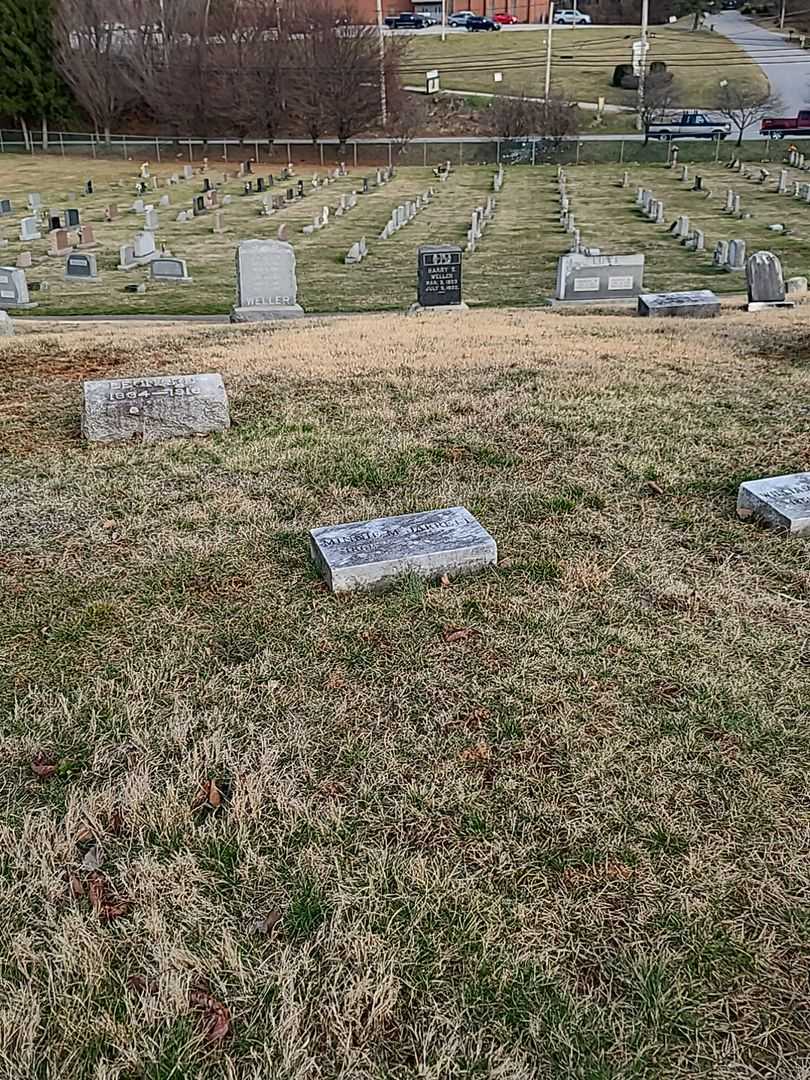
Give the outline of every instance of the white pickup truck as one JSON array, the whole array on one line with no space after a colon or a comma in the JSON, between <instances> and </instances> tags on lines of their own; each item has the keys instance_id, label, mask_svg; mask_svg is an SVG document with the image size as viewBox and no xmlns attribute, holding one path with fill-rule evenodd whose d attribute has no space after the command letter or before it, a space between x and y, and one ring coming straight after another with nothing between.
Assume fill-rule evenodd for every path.
<instances>
[{"instance_id":1,"label":"white pickup truck","mask_svg":"<svg viewBox=\"0 0 810 1080\"><path fill-rule=\"evenodd\" d=\"M668 119L648 124L646 128L647 138L664 140L681 139L714 138L725 139L731 132L731 126L730 122L715 119L703 112L683 112Z\"/></svg>"}]
</instances>

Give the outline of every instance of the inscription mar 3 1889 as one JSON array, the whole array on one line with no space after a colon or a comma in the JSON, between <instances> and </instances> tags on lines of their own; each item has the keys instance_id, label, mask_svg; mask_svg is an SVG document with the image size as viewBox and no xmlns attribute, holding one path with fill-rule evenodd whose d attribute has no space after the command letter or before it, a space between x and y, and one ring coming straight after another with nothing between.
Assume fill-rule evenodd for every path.
<instances>
[{"instance_id":1,"label":"inscription mar 3 1889","mask_svg":"<svg viewBox=\"0 0 810 1080\"><path fill-rule=\"evenodd\" d=\"M213 373L125 378L84 382L83 390L82 433L86 440L96 442L111 442L139 438L145 441L155 441L206 434L227 430L230 426L228 398L221 375Z\"/></svg>"}]
</instances>

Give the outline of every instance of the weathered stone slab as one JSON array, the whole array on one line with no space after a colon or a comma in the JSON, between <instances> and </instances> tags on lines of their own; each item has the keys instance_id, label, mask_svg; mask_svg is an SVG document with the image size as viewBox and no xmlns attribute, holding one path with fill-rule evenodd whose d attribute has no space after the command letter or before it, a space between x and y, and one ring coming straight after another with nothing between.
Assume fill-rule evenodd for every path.
<instances>
[{"instance_id":1,"label":"weathered stone slab","mask_svg":"<svg viewBox=\"0 0 810 1080\"><path fill-rule=\"evenodd\" d=\"M188 375L157 376L91 381L85 382L81 427L84 438L94 442L111 442L138 438L150 442L222 431L230 427L228 399L221 375L213 373Z\"/></svg>"},{"instance_id":2,"label":"weathered stone slab","mask_svg":"<svg viewBox=\"0 0 810 1080\"><path fill-rule=\"evenodd\" d=\"M766 251L758 251L751 255L746 264L746 271L748 295L748 311L756 311L777 307L794 307L793 302L786 299L782 267L780 261L773 253Z\"/></svg>"},{"instance_id":3,"label":"weathered stone slab","mask_svg":"<svg viewBox=\"0 0 810 1080\"><path fill-rule=\"evenodd\" d=\"M612 255L597 255L572 252L559 257L557 271L556 300L586 301L636 298L643 291L644 254Z\"/></svg>"},{"instance_id":4,"label":"weathered stone slab","mask_svg":"<svg viewBox=\"0 0 810 1080\"><path fill-rule=\"evenodd\" d=\"M740 485L737 503L737 515L742 519L754 519L776 527L785 529L793 535L810 535L810 473L805 472L744 482Z\"/></svg>"},{"instance_id":5,"label":"weathered stone slab","mask_svg":"<svg viewBox=\"0 0 810 1080\"><path fill-rule=\"evenodd\" d=\"M676 317L709 318L717 316L720 311L720 302L718 296L708 289L682 292L640 294L638 302L638 315L646 317Z\"/></svg>"},{"instance_id":6,"label":"weathered stone slab","mask_svg":"<svg viewBox=\"0 0 810 1080\"><path fill-rule=\"evenodd\" d=\"M383 589L407 572L427 578L468 574L497 563L497 546L495 540L464 507L443 509L314 529L310 534L311 554L319 570L333 592Z\"/></svg>"}]
</instances>

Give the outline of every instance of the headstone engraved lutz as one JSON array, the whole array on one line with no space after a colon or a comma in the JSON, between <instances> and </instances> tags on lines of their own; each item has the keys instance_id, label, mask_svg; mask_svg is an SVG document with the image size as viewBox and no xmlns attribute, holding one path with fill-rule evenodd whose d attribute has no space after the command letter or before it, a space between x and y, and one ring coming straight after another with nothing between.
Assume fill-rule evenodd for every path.
<instances>
[{"instance_id":1,"label":"headstone engraved lutz","mask_svg":"<svg viewBox=\"0 0 810 1080\"><path fill-rule=\"evenodd\" d=\"M94 442L113 442L137 438L150 442L223 431L230 427L228 399L221 375L214 373L162 376L91 381L83 383L84 397L81 427L84 438Z\"/></svg>"},{"instance_id":2,"label":"headstone engraved lutz","mask_svg":"<svg viewBox=\"0 0 810 1080\"><path fill-rule=\"evenodd\" d=\"M297 299L296 258L292 247L287 241L271 240L245 240L238 245L236 256L237 278L237 304L231 311L231 322L245 322L297 318L305 314Z\"/></svg>"},{"instance_id":3,"label":"headstone engraved lutz","mask_svg":"<svg viewBox=\"0 0 810 1080\"><path fill-rule=\"evenodd\" d=\"M314 529L310 534L311 553L316 565L332 591L379 590L391 584L404 574L412 573L425 578L468 574L497 563L497 546L495 540L464 507L455 507L412 514Z\"/></svg>"},{"instance_id":4,"label":"headstone engraved lutz","mask_svg":"<svg viewBox=\"0 0 810 1080\"><path fill-rule=\"evenodd\" d=\"M642 291L645 258L643 254L613 255L599 255L571 252L560 257L557 270L556 299L561 300L586 301L636 298Z\"/></svg>"},{"instance_id":5,"label":"headstone engraved lutz","mask_svg":"<svg viewBox=\"0 0 810 1080\"><path fill-rule=\"evenodd\" d=\"M720 311L720 302L718 296L708 289L682 292L640 294L638 302L638 315L646 317L678 317L709 318L717 316Z\"/></svg>"},{"instance_id":6,"label":"headstone engraved lutz","mask_svg":"<svg viewBox=\"0 0 810 1080\"><path fill-rule=\"evenodd\" d=\"M446 307L462 308L462 301L462 250L460 246L442 245L423 245L418 248L418 306L423 308Z\"/></svg>"},{"instance_id":7,"label":"headstone engraved lutz","mask_svg":"<svg viewBox=\"0 0 810 1080\"><path fill-rule=\"evenodd\" d=\"M805 472L744 482L740 485L737 502L737 515L742 519L754 519L776 527L786 529L790 534L810 536L810 473Z\"/></svg>"}]
</instances>

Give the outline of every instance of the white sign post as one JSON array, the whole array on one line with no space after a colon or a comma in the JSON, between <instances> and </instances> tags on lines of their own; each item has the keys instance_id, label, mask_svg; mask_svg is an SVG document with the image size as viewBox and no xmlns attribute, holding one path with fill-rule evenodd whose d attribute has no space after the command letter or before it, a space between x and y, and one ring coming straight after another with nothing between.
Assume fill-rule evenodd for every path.
<instances>
[{"instance_id":1,"label":"white sign post","mask_svg":"<svg viewBox=\"0 0 810 1080\"><path fill-rule=\"evenodd\" d=\"M440 88L440 78L439 71L435 69L426 72L425 76L426 84L426 94L434 94L439 92Z\"/></svg>"}]
</instances>

